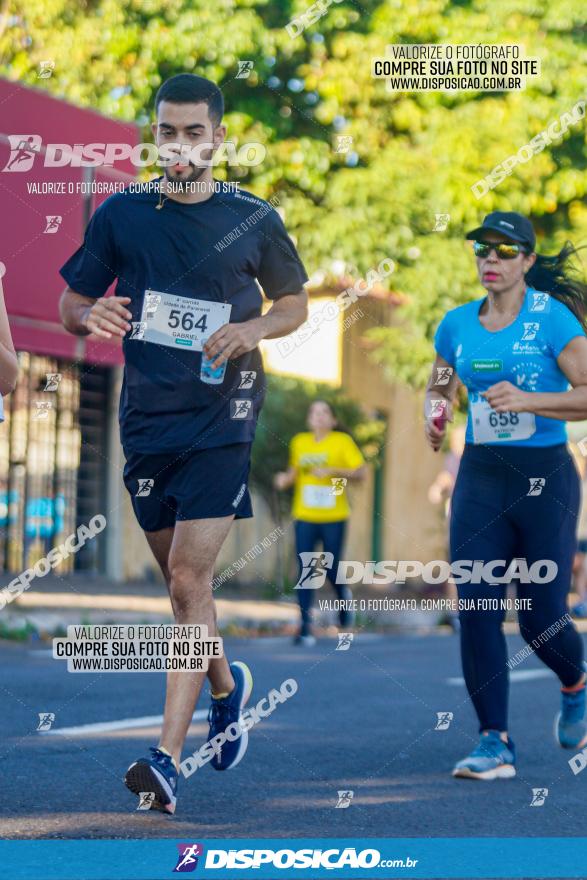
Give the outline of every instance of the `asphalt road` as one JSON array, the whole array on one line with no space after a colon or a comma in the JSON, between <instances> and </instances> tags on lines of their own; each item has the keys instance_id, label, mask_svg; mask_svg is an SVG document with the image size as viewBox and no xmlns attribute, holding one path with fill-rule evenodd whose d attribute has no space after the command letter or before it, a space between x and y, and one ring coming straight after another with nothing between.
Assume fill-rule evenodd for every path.
<instances>
[{"instance_id":1,"label":"asphalt road","mask_svg":"<svg viewBox=\"0 0 587 880\"><path fill-rule=\"evenodd\" d=\"M358 634L348 651L335 651L336 640L323 640L314 649L295 649L287 639L225 640L228 657L246 659L254 674L253 704L290 677L298 682L299 691L251 731L248 754L235 770L219 774L207 765L181 781L176 816L136 811L137 802L120 781L128 764L157 742L158 726L74 735L42 735L36 731L39 712L55 712L54 729L157 715L163 710L163 674L71 674L45 651L5 642L0 644L2 711L0 721L3 796L0 800L0 836L5 839L50 838L104 838L389 837L480 837L587 836L585 809L587 773L572 774L566 754L553 741L553 719L560 698L554 676L526 677L528 672L544 669L533 656L520 665L511 687L511 732L519 752L518 776L515 780L487 783L451 779L452 764L470 751L476 740L476 724L459 676L458 641L454 636L405 637ZM206 741L207 725L202 721L193 724L187 744L191 752ZM448 730L435 730L438 712L454 713ZM543 806L531 806L533 788L549 789ZM339 790L354 791L349 808L336 808ZM508 637L512 655L523 645L518 636ZM199 708L206 709L207 701L203 694Z\"/></svg>"}]
</instances>

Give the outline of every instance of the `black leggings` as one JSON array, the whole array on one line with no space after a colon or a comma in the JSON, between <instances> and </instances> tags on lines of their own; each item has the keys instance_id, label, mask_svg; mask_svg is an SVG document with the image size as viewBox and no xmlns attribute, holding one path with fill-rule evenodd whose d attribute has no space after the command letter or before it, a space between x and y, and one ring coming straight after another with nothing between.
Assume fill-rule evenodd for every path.
<instances>
[{"instance_id":1,"label":"black leggings","mask_svg":"<svg viewBox=\"0 0 587 880\"><path fill-rule=\"evenodd\" d=\"M556 577L548 583L517 583L517 598L531 600L529 610L518 610L520 632L527 643L532 644L539 659L555 672L564 687L578 683L583 671L583 643L573 624L565 620L573 559L576 549L576 526L580 500L580 482L573 460L565 445L546 447L499 447L467 444L461 462L451 503L450 538L451 560L505 560L507 565L513 558L525 558L528 566L540 559L554 560L558 567ZM466 686L480 721L480 730L508 730L508 655L502 625L506 611L496 610L460 610L462 663ZM460 599L505 599L507 586L484 582L457 585ZM563 627L552 636L545 632L558 620ZM545 479L542 489L536 478ZM498 576L503 574L503 567L495 570ZM529 494L532 482L536 494Z\"/></svg>"},{"instance_id":2,"label":"black leggings","mask_svg":"<svg viewBox=\"0 0 587 880\"><path fill-rule=\"evenodd\" d=\"M295 525L296 553L314 552L318 543L322 545L323 551L333 553L333 563L328 573L328 579L336 592L338 599L349 598L350 590L347 586L336 583L336 574L342 551L346 528L346 520L327 523L314 523L296 519ZM301 589L297 591L301 615L301 634L306 635L310 634L312 618L312 607L315 590L311 589ZM339 612L339 621L341 626L346 626L350 620L350 613L342 608ZM298 555L298 562L300 574L302 570L301 561Z\"/></svg>"}]
</instances>

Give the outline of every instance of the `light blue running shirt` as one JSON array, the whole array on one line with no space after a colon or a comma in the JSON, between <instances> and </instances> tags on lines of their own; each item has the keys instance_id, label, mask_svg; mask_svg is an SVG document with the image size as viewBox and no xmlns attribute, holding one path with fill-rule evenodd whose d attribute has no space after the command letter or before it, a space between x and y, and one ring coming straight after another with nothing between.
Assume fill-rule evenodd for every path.
<instances>
[{"instance_id":1,"label":"light blue running shirt","mask_svg":"<svg viewBox=\"0 0 587 880\"><path fill-rule=\"evenodd\" d=\"M527 392L565 392L571 386L555 360L574 337L586 335L580 322L565 305L550 295L528 287L521 310L513 323L497 332L489 332L479 321L479 311L486 298L465 304L449 311L442 320L436 332L434 341L436 352L452 366L468 391L469 403L466 442L488 444L506 443L518 446L542 447L565 443L567 439L566 422L528 413L497 413L479 394L498 382L507 381Z\"/></svg>"}]
</instances>

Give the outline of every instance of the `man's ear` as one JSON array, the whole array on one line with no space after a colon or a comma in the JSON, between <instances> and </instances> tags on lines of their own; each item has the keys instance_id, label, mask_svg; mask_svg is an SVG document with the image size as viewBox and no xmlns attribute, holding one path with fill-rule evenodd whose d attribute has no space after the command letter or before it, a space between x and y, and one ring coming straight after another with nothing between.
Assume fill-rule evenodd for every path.
<instances>
[{"instance_id":1,"label":"man's ear","mask_svg":"<svg viewBox=\"0 0 587 880\"><path fill-rule=\"evenodd\" d=\"M152 122L151 125L151 129L153 136L154 140L156 140L157 133L158 127L158 123L156 122Z\"/></svg>"},{"instance_id":2,"label":"man's ear","mask_svg":"<svg viewBox=\"0 0 587 880\"><path fill-rule=\"evenodd\" d=\"M215 147L219 146L225 140L227 132L227 128L223 123L214 129L213 134L213 143Z\"/></svg>"}]
</instances>

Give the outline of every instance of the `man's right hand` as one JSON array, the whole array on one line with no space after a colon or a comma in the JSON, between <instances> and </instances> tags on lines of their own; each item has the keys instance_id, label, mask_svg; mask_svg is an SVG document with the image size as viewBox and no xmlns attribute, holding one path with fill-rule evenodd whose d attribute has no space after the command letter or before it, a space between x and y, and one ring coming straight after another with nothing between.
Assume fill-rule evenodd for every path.
<instances>
[{"instance_id":1,"label":"man's right hand","mask_svg":"<svg viewBox=\"0 0 587 880\"><path fill-rule=\"evenodd\" d=\"M125 307L132 300L127 297L110 296L97 299L93 306L87 311L83 324L89 332L101 338L110 339L114 336L123 337L131 330L130 321L132 317L131 313Z\"/></svg>"}]
</instances>

